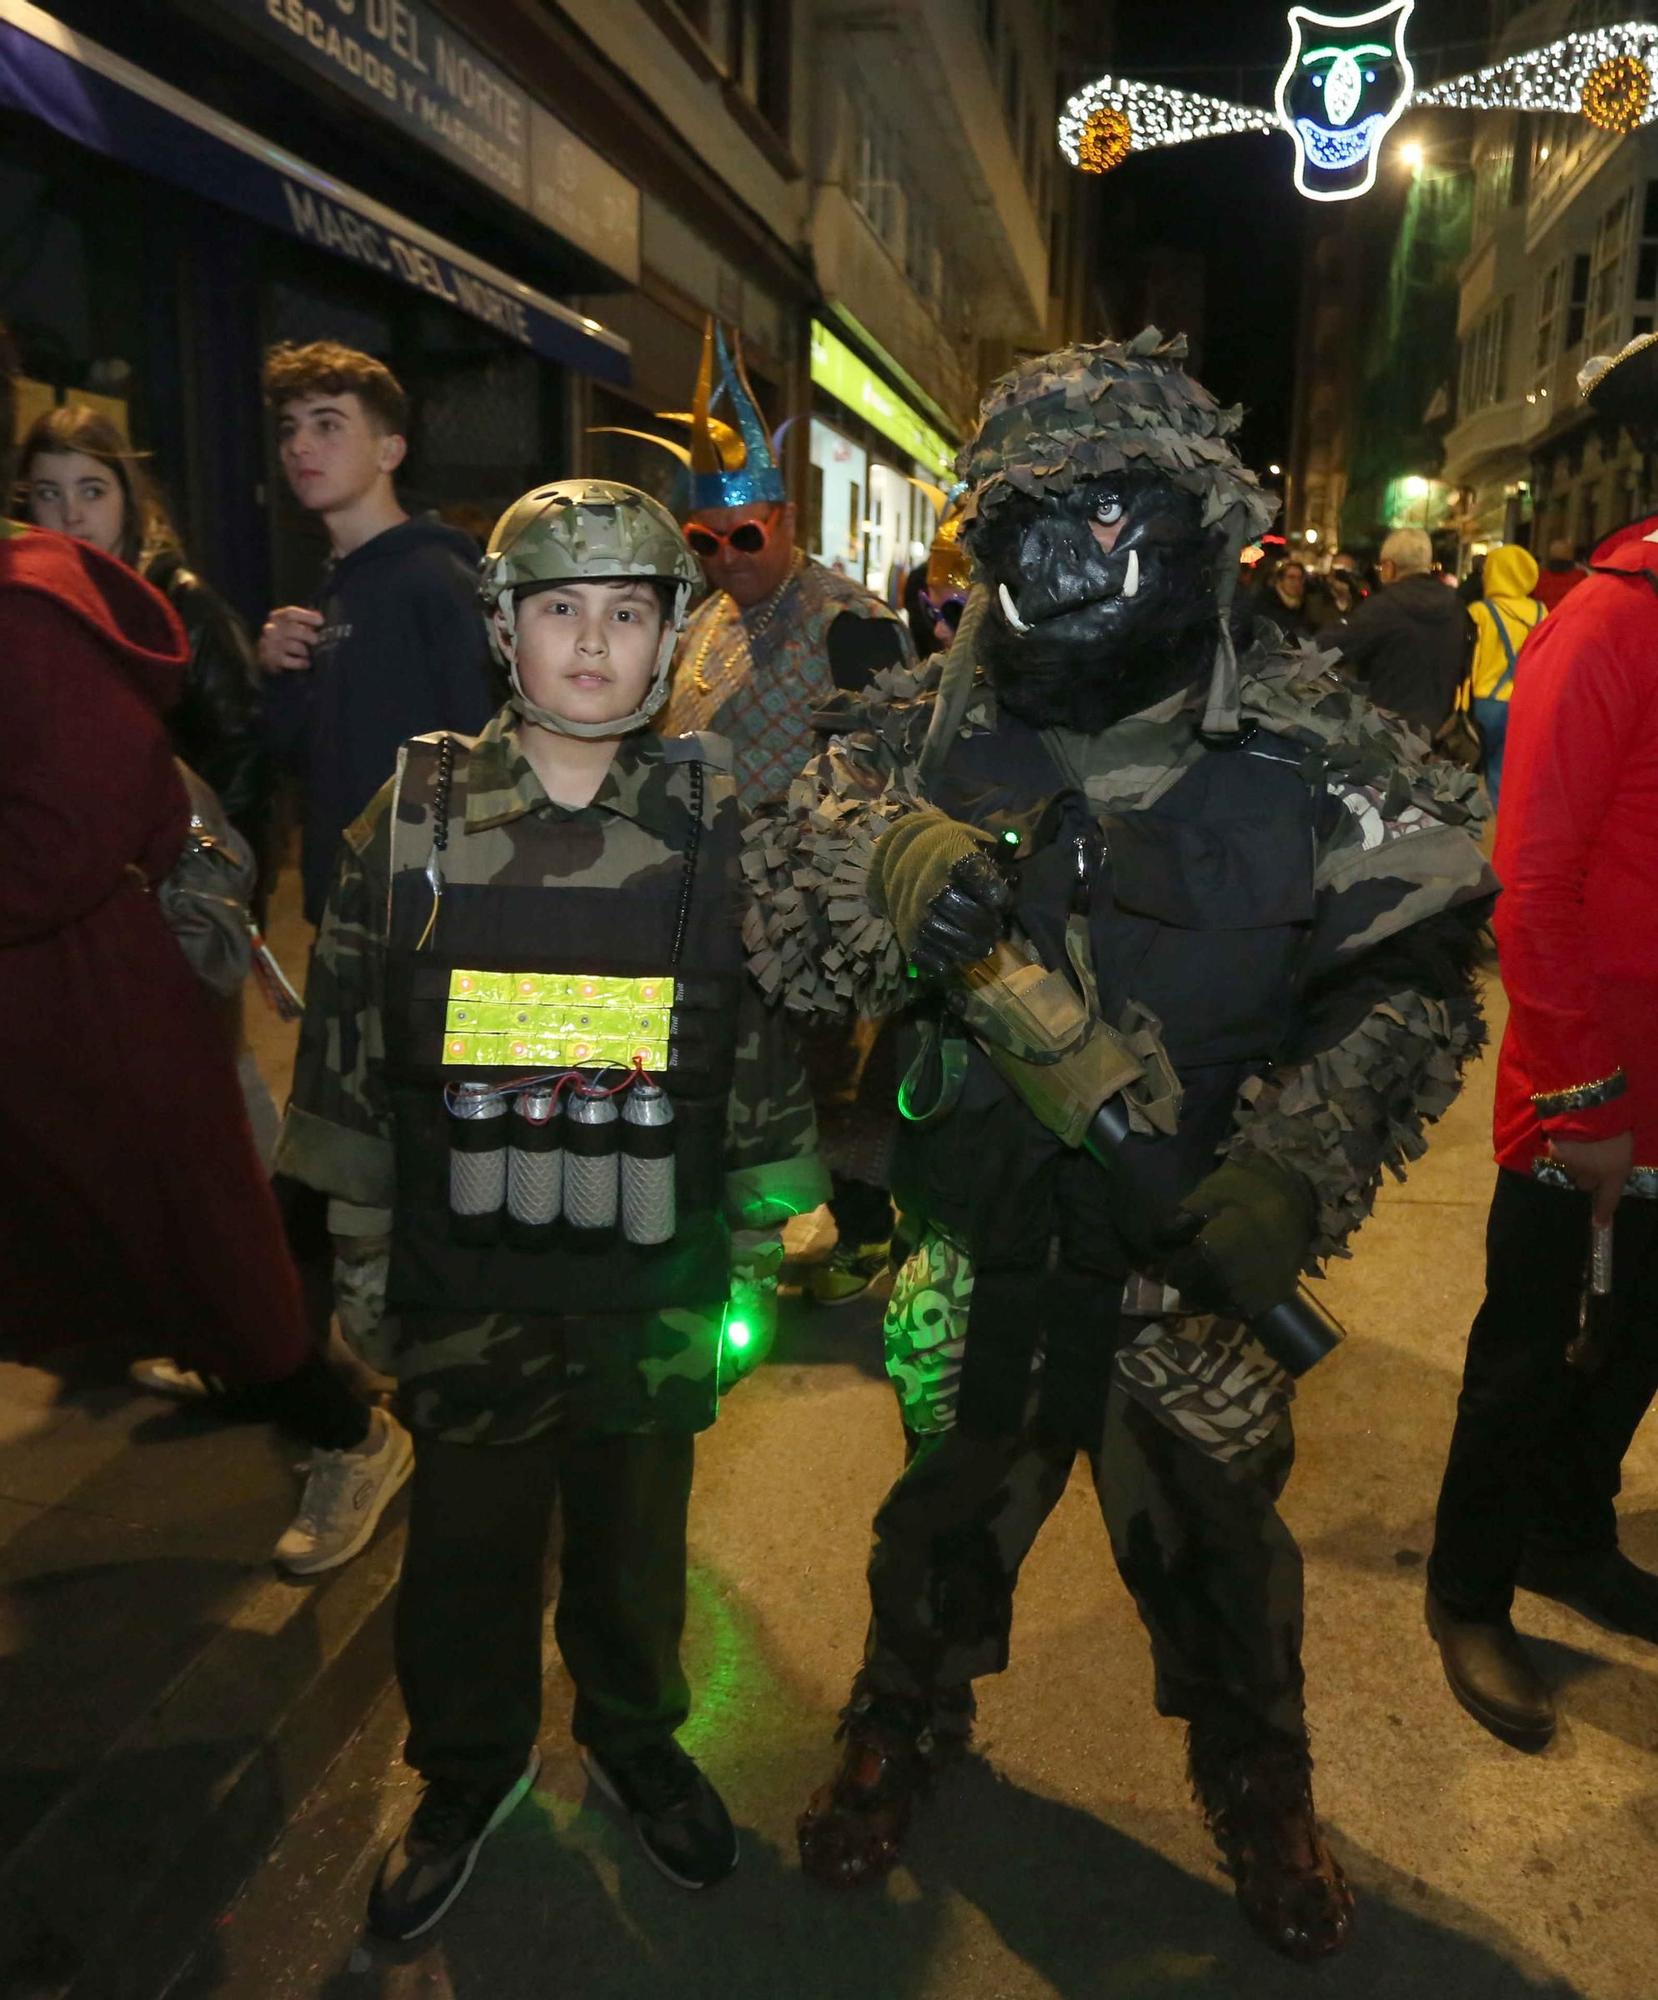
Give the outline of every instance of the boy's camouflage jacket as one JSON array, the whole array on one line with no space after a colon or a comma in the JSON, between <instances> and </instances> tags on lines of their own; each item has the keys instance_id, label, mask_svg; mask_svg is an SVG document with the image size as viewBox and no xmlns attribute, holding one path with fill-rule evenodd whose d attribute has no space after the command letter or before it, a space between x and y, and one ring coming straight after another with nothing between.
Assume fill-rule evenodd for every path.
<instances>
[{"instance_id":1,"label":"boy's camouflage jacket","mask_svg":"<svg viewBox=\"0 0 1658 2000\"><path fill-rule=\"evenodd\" d=\"M618 1328L614 1319L420 1314L382 1323L379 1307L394 1180L392 1123L384 1077L384 974L393 783L388 782L344 838L338 869L312 959L295 1078L278 1156L279 1169L331 1196L330 1221L342 1254L338 1270L342 1325L377 1364L398 1375L406 1416L420 1428L457 1441L516 1442L566 1421L607 1431L698 1428L711 1419L719 1334L689 1313L664 1313L643 1327ZM643 732L626 737L592 804L572 810L551 802L518 745L518 718L504 709L477 739L468 761L466 834L506 858L556 825L582 834L549 857L549 878L615 887L612 826L660 862L683 846L690 797L689 764L665 761L660 738ZM725 1202L741 1249L826 1196L810 1097L784 1019L750 987L741 1001L737 1061L729 1104ZM739 809L729 774L706 766L704 826ZM584 856L572 873L572 845Z\"/></svg>"}]
</instances>

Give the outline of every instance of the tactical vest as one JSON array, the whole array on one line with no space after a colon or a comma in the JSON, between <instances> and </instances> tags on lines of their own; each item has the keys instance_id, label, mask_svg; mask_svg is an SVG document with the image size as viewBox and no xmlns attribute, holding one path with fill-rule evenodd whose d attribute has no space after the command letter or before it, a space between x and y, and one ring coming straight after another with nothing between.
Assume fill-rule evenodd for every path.
<instances>
[{"instance_id":1,"label":"tactical vest","mask_svg":"<svg viewBox=\"0 0 1658 2000\"><path fill-rule=\"evenodd\" d=\"M1292 1044L1299 1018L1298 976L1315 914L1315 838L1326 802L1322 786L1308 781L1306 748L1259 729L1241 748L1204 755L1150 810L1101 813L1065 782L1036 731L1004 713L993 732L958 739L931 785L930 801L956 818L1021 838L1015 921L1048 966L1066 966L1065 923L1078 891L1078 839L1093 843L1085 910L1104 1018L1116 1021L1130 999L1154 1012L1183 1087L1180 1129L1174 1137L1135 1140L1137 1175L1158 1207L1171 1207L1212 1168L1231 1127L1238 1087ZM1107 1179L1087 1156L1067 1152L1015 1095L977 1046L967 1048L965 1080L953 1108L929 1124L901 1123L893 1187L905 1211L967 1246L981 1272L1029 1267L1057 1235L1065 1262L1105 1274L1126 1270L1126 1256L1111 1227Z\"/></svg>"},{"instance_id":2,"label":"tactical vest","mask_svg":"<svg viewBox=\"0 0 1658 2000\"><path fill-rule=\"evenodd\" d=\"M393 1309L559 1314L645 1313L724 1302L729 1282L729 1237L720 1209L742 955L735 914L741 893L737 815L731 804L709 804L703 745L687 737L663 747L687 807L684 851L617 881L588 823L529 814L498 829L466 833L468 739L449 737L452 776L444 782L442 737L406 745L394 802L385 1008L386 1072L392 1097L397 1189L387 1304ZM559 1222L541 1247L461 1240L450 1213L448 1087L573 1071L619 1083L635 1061L667 1089L674 1109L676 1233L649 1249ZM440 861L445 887L435 915L426 865L439 819L448 830Z\"/></svg>"}]
</instances>

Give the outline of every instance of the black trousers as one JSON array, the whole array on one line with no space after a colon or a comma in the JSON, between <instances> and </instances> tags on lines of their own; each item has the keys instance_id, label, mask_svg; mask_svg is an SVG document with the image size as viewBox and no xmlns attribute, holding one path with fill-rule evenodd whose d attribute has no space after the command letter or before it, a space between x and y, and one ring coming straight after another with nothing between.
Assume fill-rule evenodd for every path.
<instances>
[{"instance_id":1,"label":"black trousers","mask_svg":"<svg viewBox=\"0 0 1658 2000\"><path fill-rule=\"evenodd\" d=\"M540 1731L545 1558L555 1495L561 1504L563 1532L555 1637L576 1689L573 1732L577 1741L621 1757L676 1730L689 1713L689 1694L679 1657L686 1593L686 1522L695 1449L691 1434L549 1436L518 1445L461 1445L416 1435L410 1528L395 1618L396 1665L411 1725L404 1754L421 1776L503 1789L519 1776Z\"/></svg>"},{"instance_id":2,"label":"black trousers","mask_svg":"<svg viewBox=\"0 0 1658 2000\"><path fill-rule=\"evenodd\" d=\"M1436 1597L1463 1616L1494 1620L1507 1616L1527 1539L1566 1549L1603 1550L1617 1546L1616 1503L1624 1455L1658 1388L1658 1203L1632 1198L1621 1203L1614 1227L1613 1339L1598 1368L1589 1374L1569 1364L1565 1353L1577 1330L1589 1244L1590 1208L1587 1196L1540 1185L1521 1173L1501 1170L1487 1223L1487 1294L1470 1333L1457 1418L1439 1499L1429 1578Z\"/></svg>"},{"instance_id":3,"label":"black trousers","mask_svg":"<svg viewBox=\"0 0 1658 2000\"><path fill-rule=\"evenodd\" d=\"M1294 1464L1294 1437L1287 1415L1269 1440L1225 1464L1189 1445L1113 1384L1101 1442L1089 1465L1116 1564L1135 1601L1152 1644L1157 1708L1165 1715L1305 1741L1302 1664L1303 1583L1300 1551L1275 1506ZM1028 1433L982 1438L959 1428L912 1441L906 1468L877 1511L868 1577L872 1610L861 1685L878 1694L922 1699L1007 1667L1019 1569L1070 1478L1078 1447Z\"/></svg>"}]
</instances>

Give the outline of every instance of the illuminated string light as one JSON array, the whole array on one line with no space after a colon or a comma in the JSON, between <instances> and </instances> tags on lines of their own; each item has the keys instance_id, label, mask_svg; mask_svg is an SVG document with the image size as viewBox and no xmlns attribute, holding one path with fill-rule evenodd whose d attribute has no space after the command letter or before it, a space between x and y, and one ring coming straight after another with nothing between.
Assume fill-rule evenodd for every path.
<instances>
[{"instance_id":1,"label":"illuminated string light","mask_svg":"<svg viewBox=\"0 0 1658 2000\"><path fill-rule=\"evenodd\" d=\"M1417 103L1466 110L1515 109L1522 111L1575 114L1586 111L1585 96L1591 77L1605 66L1624 57L1646 74L1648 94L1645 110L1635 123L1647 122L1654 114L1651 89L1652 72L1658 61L1658 26L1632 20L1618 25L1575 32L1540 47L1420 91Z\"/></svg>"},{"instance_id":2,"label":"illuminated string light","mask_svg":"<svg viewBox=\"0 0 1658 2000\"><path fill-rule=\"evenodd\" d=\"M1103 174L1111 171L1125 160L1133 147L1133 126L1127 114L1115 105L1103 105L1089 115L1078 143L1076 164L1084 172Z\"/></svg>"},{"instance_id":3,"label":"illuminated string light","mask_svg":"<svg viewBox=\"0 0 1658 2000\"><path fill-rule=\"evenodd\" d=\"M1067 101L1059 120L1059 146L1072 165L1081 166L1080 151L1091 120L1100 112L1116 111L1129 127L1132 146L1139 151L1180 145L1198 139L1237 133L1264 133L1275 129L1276 121L1271 113L1196 93L1106 75L1097 79Z\"/></svg>"},{"instance_id":4,"label":"illuminated string light","mask_svg":"<svg viewBox=\"0 0 1658 2000\"><path fill-rule=\"evenodd\" d=\"M1653 98L1652 73L1637 57L1621 54L1595 67L1585 82L1582 94L1582 114L1599 129L1621 136L1630 133L1641 123Z\"/></svg>"},{"instance_id":5,"label":"illuminated string light","mask_svg":"<svg viewBox=\"0 0 1658 2000\"><path fill-rule=\"evenodd\" d=\"M1580 115L1610 134L1625 135L1658 119L1658 25L1634 20L1576 32L1421 90L1408 86L1388 124L1411 103L1458 110L1497 110ZM1108 74L1079 90L1066 104L1057 123L1060 148L1072 165L1092 173L1110 172L1130 155L1221 136L1266 133L1287 128L1274 111ZM1356 150L1362 130L1337 119L1325 171L1339 172L1352 163L1337 155L1348 138ZM1381 18L1395 10L1385 5L1368 14L1339 18L1343 29ZM1336 94L1343 104L1352 94L1352 79L1343 67ZM1338 200L1363 190L1355 188L1335 193ZM1291 11L1306 17L1312 10L1302 7ZM1374 158L1374 142L1362 150Z\"/></svg>"}]
</instances>

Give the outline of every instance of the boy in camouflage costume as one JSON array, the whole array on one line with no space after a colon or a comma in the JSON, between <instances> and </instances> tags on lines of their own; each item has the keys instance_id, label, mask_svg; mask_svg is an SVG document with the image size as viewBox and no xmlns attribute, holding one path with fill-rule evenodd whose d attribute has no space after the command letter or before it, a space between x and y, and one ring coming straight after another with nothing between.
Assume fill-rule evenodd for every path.
<instances>
[{"instance_id":1,"label":"boy in camouflage costume","mask_svg":"<svg viewBox=\"0 0 1658 2000\"><path fill-rule=\"evenodd\" d=\"M1343 1946L1352 1899L1314 1817L1302 1693L1300 1557L1275 1505L1293 1462L1288 1377L1241 1323L1286 1296L1367 1214L1382 1171L1417 1155L1481 1035L1470 962L1489 883L1478 849L1479 787L1268 626L1238 659L1227 604L1240 546L1272 509L1228 440L1238 422L1183 371L1184 347L1149 331L1131 343L1072 347L1000 381L957 468L972 487L965 533L981 581L944 667L888 676L801 777L786 813L754 827L747 865L764 895L749 934L756 973L794 1009L908 1014L919 1036L894 1187L921 1243L897 1282L886 1329L911 1455L875 1520L869 1641L844 1719L841 1763L799 1825L806 1870L837 1887L872 1880L893 1863L932 1755L971 1727L973 1677L1005 1666L1017 1572L1081 1450L1088 1455L1115 1556L1152 1638L1158 1708L1188 1721L1193 1782L1251 1920L1278 1950L1306 1960ZM961 1027L973 1003L955 976L994 950L1010 915L1043 964L1064 969L1144 1072L1128 1093L1136 1180L1179 1225L1146 1233L1097 1162L1051 1135Z\"/></svg>"},{"instance_id":2,"label":"boy in camouflage costume","mask_svg":"<svg viewBox=\"0 0 1658 2000\"><path fill-rule=\"evenodd\" d=\"M416 1448L413 1507L397 1619L397 1663L411 1722L406 1755L427 1782L423 1800L375 1881L369 1921L383 1936L410 1937L434 1924L466 1883L478 1845L527 1791L537 1765L545 1543L555 1491L564 1523L557 1639L576 1688L574 1731L595 1784L628 1811L652 1860L686 1887L715 1882L736 1863L735 1833L714 1791L673 1738L689 1707L679 1661L694 1434L715 1419L734 1251L750 1298L774 1288L781 1222L823 1196L810 1100L781 1021L742 973L740 810L718 738L661 739L645 726L661 703L697 568L670 514L634 488L574 480L529 493L498 524L483 571L491 638L512 679L512 698L478 738L420 738L404 747L396 774L348 833L317 945L282 1159L286 1170L330 1195L342 1320L350 1337L395 1377ZM450 1086L469 1078L495 1089L547 1068L504 1035L456 1039L455 1000L484 974L543 974L674 979L671 1052L657 1064L676 1112L678 1222L670 1242L647 1250L554 1223L555 1240L527 1248L508 1223L481 1245L449 1215Z\"/></svg>"}]
</instances>

